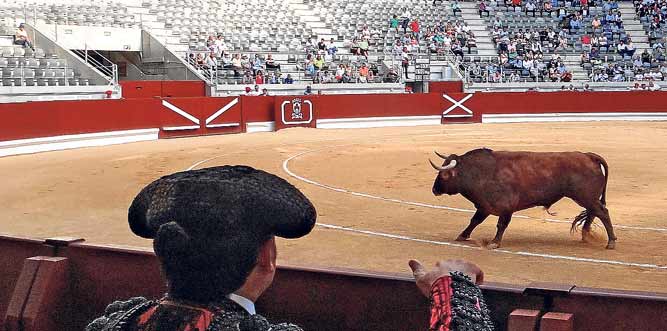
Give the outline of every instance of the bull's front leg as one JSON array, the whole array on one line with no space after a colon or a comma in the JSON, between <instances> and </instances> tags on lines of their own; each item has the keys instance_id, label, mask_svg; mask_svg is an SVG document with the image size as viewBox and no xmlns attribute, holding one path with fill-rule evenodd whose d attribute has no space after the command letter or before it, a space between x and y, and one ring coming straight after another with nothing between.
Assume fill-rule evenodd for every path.
<instances>
[{"instance_id":1,"label":"bull's front leg","mask_svg":"<svg viewBox=\"0 0 667 331\"><path fill-rule=\"evenodd\" d=\"M492 249L500 248L503 235L511 220L512 214L510 213L508 214L504 214L500 216L497 225L497 231L495 236L493 240L487 246L487 248Z\"/></svg>"},{"instance_id":2,"label":"bull's front leg","mask_svg":"<svg viewBox=\"0 0 667 331\"><path fill-rule=\"evenodd\" d=\"M469 239L471 234L474 229L486 219L489 215L489 213L484 211L478 208L470 221L470 223L457 238L456 241L465 241Z\"/></svg>"}]
</instances>

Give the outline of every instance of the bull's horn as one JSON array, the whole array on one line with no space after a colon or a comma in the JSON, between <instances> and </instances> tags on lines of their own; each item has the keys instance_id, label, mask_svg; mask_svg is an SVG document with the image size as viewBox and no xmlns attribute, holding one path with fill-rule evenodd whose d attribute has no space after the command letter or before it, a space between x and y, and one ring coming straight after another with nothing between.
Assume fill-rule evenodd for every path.
<instances>
[{"instance_id":1,"label":"bull's horn","mask_svg":"<svg viewBox=\"0 0 667 331\"><path fill-rule=\"evenodd\" d=\"M445 159L448 157L441 154L436 151L433 152L438 156L443 159Z\"/></svg>"},{"instance_id":2,"label":"bull's horn","mask_svg":"<svg viewBox=\"0 0 667 331\"><path fill-rule=\"evenodd\" d=\"M449 161L451 162L447 165L443 167L444 166L438 166L435 164L429 159L429 161L433 168L439 171L443 171L451 169L455 167L457 163L457 161L455 160Z\"/></svg>"},{"instance_id":3,"label":"bull's horn","mask_svg":"<svg viewBox=\"0 0 667 331\"><path fill-rule=\"evenodd\" d=\"M429 159L429 161L432 166L435 170L442 171L443 169L441 168L444 168L433 163L433 161Z\"/></svg>"}]
</instances>

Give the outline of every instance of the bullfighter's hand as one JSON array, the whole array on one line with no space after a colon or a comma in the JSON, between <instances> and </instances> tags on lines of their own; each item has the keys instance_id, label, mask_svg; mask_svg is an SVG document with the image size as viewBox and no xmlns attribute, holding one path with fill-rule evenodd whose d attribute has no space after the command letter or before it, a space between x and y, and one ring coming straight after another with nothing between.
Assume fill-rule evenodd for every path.
<instances>
[{"instance_id":1,"label":"bullfighter's hand","mask_svg":"<svg viewBox=\"0 0 667 331\"><path fill-rule=\"evenodd\" d=\"M412 270L417 286L422 293L428 297L433 283L440 277L449 275L451 272L458 271L470 277L477 284L483 283L484 273L476 264L462 260L442 260L437 262L434 269L428 272L418 260L410 260L409 265Z\"/></svg>"}]
</instances>

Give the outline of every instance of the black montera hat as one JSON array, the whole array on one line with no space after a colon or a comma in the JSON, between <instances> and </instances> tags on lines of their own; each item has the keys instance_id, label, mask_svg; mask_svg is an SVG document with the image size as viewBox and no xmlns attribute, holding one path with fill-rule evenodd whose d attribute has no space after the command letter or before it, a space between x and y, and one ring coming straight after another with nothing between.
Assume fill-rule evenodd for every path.
<instances>
[{"instance_id":1,"label":"black montera hat","mask_svg":"<svg viewBox=\"0 0 667 331\"><path fill-rule=\"evenodd\" d=\"M308 234L314 226L316 219L316 210L309 200L295 187L283 179L269 173L246 166L221 166L181 172L162 177L148 185L136 196L129 209L128 219L131 230L141 237L154 239L154 249L161 262L170 284L170 292L180 293L189 299L201 301L212 299L207 297L231 293L242 285L256 261L258 248L273 235L286 238L297 238Z\"/></svg>"}]
</instances>

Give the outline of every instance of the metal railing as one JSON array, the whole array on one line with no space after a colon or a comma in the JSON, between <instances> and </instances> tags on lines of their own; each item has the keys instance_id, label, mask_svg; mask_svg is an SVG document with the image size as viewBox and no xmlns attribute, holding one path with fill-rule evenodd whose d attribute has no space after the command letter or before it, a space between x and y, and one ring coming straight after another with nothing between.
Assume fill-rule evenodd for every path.
<instances>
[{"instance_id":1,"label":"metal railing","mask_svg":"<svg viewBox=\"0 0 667 331\"><path fill-rule=\"evenodd\" d=\"M76 54L105 77L109 83L109 85L118 85L118 69L117 65L108 59L98 52L94 50L88 50L86 44L86 48L83 50L72 50L72 52Z\"/></svg>"}]
</instances>

